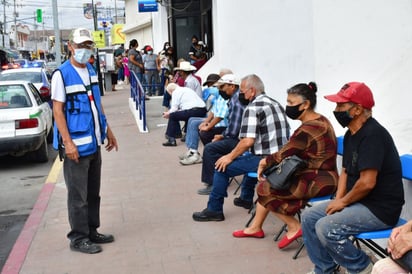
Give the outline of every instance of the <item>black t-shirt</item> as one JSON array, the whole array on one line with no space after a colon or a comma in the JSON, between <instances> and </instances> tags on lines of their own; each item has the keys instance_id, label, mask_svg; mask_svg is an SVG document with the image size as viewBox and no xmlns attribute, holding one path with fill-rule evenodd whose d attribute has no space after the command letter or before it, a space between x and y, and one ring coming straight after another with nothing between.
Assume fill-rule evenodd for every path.
<instances>
[{"instance_id":1,"label":"black t-shirt","mask_svg":"<svg viewBox=\"0 0 412 274\"><path fill-rule=\"evenodd\" d=\"M353 135L347 130L344 139L343 166L346 170L348 178L347 181L347 191L351 190L354 185L360 176L360 171L368 169L374 169L378 171L376 184L373 190L359 202L366 206L374 215L387 225L395 225L399 218L404 202L404 195L401 164L398 152L391 136L388 131L373 118L369 118L360 130Z\"/></svg>"}]
</instances>

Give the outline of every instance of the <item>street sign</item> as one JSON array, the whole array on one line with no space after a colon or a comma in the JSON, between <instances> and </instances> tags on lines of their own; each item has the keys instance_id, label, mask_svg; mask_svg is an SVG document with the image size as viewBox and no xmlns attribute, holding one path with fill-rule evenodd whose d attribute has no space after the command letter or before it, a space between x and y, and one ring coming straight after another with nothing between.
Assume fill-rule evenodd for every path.
<instances>
[{"instance_id":1,"label":"street sign","mask_svg":"<svg viewBox=\"0 0 412 274\"><path fill-rule=\"evenodd\" d=\"M139 0L138 3L138 11L141 12L157 12L158 10L158 4L156 0Z\"/></svg>"},{"instance_id":2,"label":"street sign","mask_svg":"<svg viewBox=\"0 0 412 274\"><path fill-rule=\"evenodd\" d=\"M94 43L96 48L104 48L106 46L105 43L105 32L103 31L93 31L92 34Z\"/></svg>"}]
</instances>

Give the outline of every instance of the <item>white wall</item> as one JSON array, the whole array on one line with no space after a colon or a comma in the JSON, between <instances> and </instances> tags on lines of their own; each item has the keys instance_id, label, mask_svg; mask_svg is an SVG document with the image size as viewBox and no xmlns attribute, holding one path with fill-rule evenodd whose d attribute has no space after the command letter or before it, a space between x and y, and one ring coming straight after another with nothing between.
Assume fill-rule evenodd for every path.
<instances>
[{"instance_id":1,"label":"white wall","mask_svg":"<svg viewBox=\"0 0 412 274\"><path fill-rule=\"evenodd\" d=\"M282 0L263 1L229 0L221 1L213 0L213 17L215 49L215 56L198 72L204 80L209 73L218 71L223 67L231 68L239 76L254 73L260 76L265 84L267 93L284 104L286 97L286 89L297 83L303 82L316 81L318 85L318 110L333 122L337 135L342 135L345 130L338 125L332 113L335 105L324 99L323 95L337 92L348 81L363 81L373 90L376 105L373 110L373 116L391 132L400 154L412 153L412 92L410 80L412 73L412 1L408 0L387 1L387 0ZM405 196L408 201L405 206L403 216L411 220L412 214L409 209L412 204L412 182L405 181Z\"/></svg>"},{"instance_id":2,"label":"white wall","mask_svg":"<svg viewBox=\"0 0 412 274\"><path fill-rule=\"evenodd\" d=\"M215 44L215 56L198 73L204 78L210 73L225 67L231 68L239 77L254 72L264 80L266 92L282 103L286 100L286 89L299 82L317 81L319 89L318 111L326 115L334 123L338 136L345 131L335 122L332 112L334 105L323 99L323 95L337 92L344 83L351 81L364 81L374 92L376 104L374 115L392 134L398 147L400 154L412 153L412 143L408 140L412 133L412 112L408 110L411 99L409 80L412 69L412 2L408 0L400 0L389 3L385 0L281 0L263 1L230 0L220 1L214 0L213 5Z\"/></svg>"},{"instance_id":3,"label":"white wall","mask_svg":"<svg viewBox=\"0 0 412 274\"><path fill-rule=\"evenodd\" d=\"M145 45L153 45L152 17L152 13L139 13L137 5L138 1L134 0L125 0L125 5L126 21L123 30L126 36L125 48L128 48L130 40L137 39L139 45L138 49L140 49Z\"/></svg>"}]
</instances>

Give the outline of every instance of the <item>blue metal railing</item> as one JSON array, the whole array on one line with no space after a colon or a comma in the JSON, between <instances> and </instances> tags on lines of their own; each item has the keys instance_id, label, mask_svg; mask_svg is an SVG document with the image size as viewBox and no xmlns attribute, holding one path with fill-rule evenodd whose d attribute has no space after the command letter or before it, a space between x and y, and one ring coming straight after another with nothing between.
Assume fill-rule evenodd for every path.
<instances>
[{"instance_id":1,"label":"blue metal railing","mask_svg":"<svg viewBox=\"0 0 412 274\"><path fill-rule=\"evenodd\" d=\"M136 75L133 71L130 71L130 88L131 86L130 93L131 91L130 96L133 100L135 104L135 108L139 115L139 120L143 121L143 131L147 131L146 114L145 93L145 92L139 80Z\"/></svg>"}]
</instances>

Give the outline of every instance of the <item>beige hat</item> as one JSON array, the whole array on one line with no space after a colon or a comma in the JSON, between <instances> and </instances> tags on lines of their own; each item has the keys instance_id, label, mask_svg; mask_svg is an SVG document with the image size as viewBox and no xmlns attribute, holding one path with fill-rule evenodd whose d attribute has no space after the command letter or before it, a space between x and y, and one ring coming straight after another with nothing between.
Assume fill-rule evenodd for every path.
<instances>
[{"instance_id":1,"label":"beige hat","mask_svg":"<svg viewBox=\"0 0 412 274\"><path fill-rule=\"evenodd\" d=\"M78 28L74 30L73 30L71 34L70 35L69 40L72 41L77 44L80 44L84 42L89 41L93 42L92 36L89 30L84 28Z\"/></svg>"},{"instance_id":2,"label":"beige hat","mask_svg":"<svg viewBox=\"0 0 412 274\"><path fill-rule=\"evenodd\" d=\"M224 85L222 84L227 84L240 85L241 82L239 78L233 74L226 74L222 76L216 83L217 86Z\"/></svg>"},{"instance_id":3,"label":"beige hat","mask_svg":"<svg viewBox=\"0 0 412 274\"><path fill-rule=\"evenodd\" d=\"M188 62L187 61L184 61L180 62L180 63L179 67L174 68L174 70L190 71L194 71L197 70L196 67L195 67Z\"/></svg>"}]
</instances>

